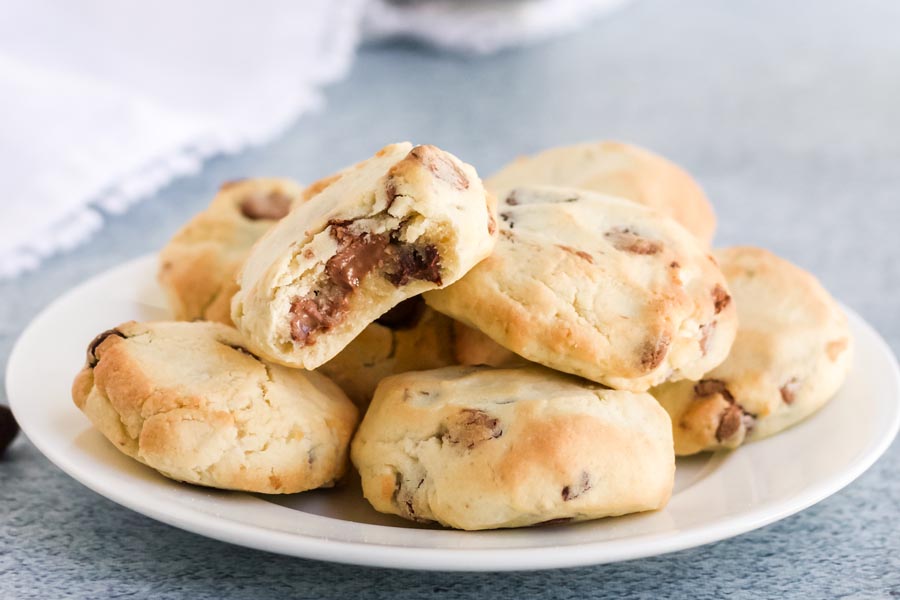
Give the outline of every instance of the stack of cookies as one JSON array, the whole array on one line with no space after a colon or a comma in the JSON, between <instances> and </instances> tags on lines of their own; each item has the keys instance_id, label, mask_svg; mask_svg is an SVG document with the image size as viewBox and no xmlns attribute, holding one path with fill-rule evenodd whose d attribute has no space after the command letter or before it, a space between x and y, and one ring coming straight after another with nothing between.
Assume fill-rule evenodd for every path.
<instances>
[{"instance_id":1,"label":"stack of cookies","mask_svg":"<svg viewBox=\"0 0 900 600\"><path fill-rule=\"evenodd\" d=\"M554 149L514 162L483 183L472 166L433 146L389 145L372 157L306 187L282 179L250 179L225 184L210 206L180 230L160 255L159 279L177 321L122 324L95 337L73 386L74 402L120 451L176 480L218 488L281 494L332 486L344 476L350 459L361 476L363 494L376 510L419 521L472 530L566 522L660 509L672 494L676 456L729 448L788 429L821 407L839 389L850 367L852 343L846 317L813 276L760 248L740 247L710 251L716 218L700 187L684 171L659 156L627 144L605 142Z\"/></svg>"}]
</instances>

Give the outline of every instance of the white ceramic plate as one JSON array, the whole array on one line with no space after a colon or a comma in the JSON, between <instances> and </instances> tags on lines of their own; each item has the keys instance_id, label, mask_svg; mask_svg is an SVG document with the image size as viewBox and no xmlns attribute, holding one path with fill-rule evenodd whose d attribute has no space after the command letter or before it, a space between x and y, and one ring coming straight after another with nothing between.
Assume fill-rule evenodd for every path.
<instances>
[{"instance_id":1,"label":"white ceramic plate","mask_svg":"<svg viewBox=\"0 0 900 600\"><path fill-rule=\"evenodd\" d=\"M663 511L562 526L471 533L419 526L373 511L361 496L357 481L340 489L277 497L211 490L173 482L117 452L72 404L69 385L84 361L86 344L99 332L127 320L163 320L169 316L161 290L155 284L156 256L146 256L99 275L56 301L33 321L18 341L9 360L7 375L8 397L15 414L27 436L53 462L77 480L107 498L160 521L213 538L250 547L308 558L385 567L442 570L515 570L596 564L660 554L716 541L757 528L797 512L833 494L864 472L889 446L900 424L900 376L895 358L879 335L856 314L848 311L856 343L855 365L843 390L823 410L791 430L732 452L678 460L675 494Z\"/></svg>"}]
</instances>

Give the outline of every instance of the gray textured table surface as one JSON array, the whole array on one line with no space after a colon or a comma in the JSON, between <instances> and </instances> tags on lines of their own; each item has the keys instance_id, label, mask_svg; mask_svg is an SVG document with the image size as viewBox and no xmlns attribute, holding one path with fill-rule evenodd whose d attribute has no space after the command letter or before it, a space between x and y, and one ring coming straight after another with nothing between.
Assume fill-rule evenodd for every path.
<instances>
[{"instance_id":1,"label":"gray textured table surface","mask_svg":"<svg viewBox=\"0 0 900 600\"><path fill-rule=\"evenodd\" d=\"M584 139L613 138L637 141L674 158L696 174L714 201L720 218L718 244L749 243L767 246L817 274L832 292L874 324L896 351L900 350L900 44L900 4L889 0L728 3L644 0L576 34L541 46L473 60L402 45L374 47L363 51L349 79L328 89L325 110L301 119L284 137L263 148L215 161L111 222L90 244L48 262L40 271L0 286L0 356L4 362L18 333L41 308L72 285L124 260L159 247L189 215L203 206L221 181L243 175L278 174L310 180L367 155L386 142L405 138L442 145L488 173L519 153ZM0 598L189 597L193 598L374 597L518 597L576 598L626 595L640 597L900 597L900 443L853 485L813 508L768 527L706 547L628 563L550 572L499 574L433 574L361 568L294 559L234 547L171 528L117 506L64 475L21 438L0 467Z\"/></svg>"}]
</instances>

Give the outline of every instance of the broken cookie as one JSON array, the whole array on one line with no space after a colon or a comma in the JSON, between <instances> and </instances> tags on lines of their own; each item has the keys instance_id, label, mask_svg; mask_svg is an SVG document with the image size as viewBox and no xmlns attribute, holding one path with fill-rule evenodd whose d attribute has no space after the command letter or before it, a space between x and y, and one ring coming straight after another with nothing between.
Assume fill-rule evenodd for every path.
<instances>
[{"instance_id":1,"label":"broken cookie","mask_svg":"<svg viewBox=\"0 0 900 600\"><path fill-rule=\"evenodd\" d=\"M86 363L72 385L72 399L103 435L122 452L172 479L210 487L275 494L293 493L332 485L346 470L348 444L357 420L358 410L335 384L319 373L290 369L264 361L247 349L237 331L221 324L200 322L142 323L129 322L100 334L89 344Z\"/></svg>"},{"instance_id":2,"label":"broken cookie","mask_svg":"<svg viewBox=\"0 0 900 600\"><path fill-rule=\"evenodd\" d=\"M451 284L489 254L496 238L493 199L486 193L474 169L436 147L402 143L384 147L375 156L317 184L318 193L298 206L262 238L251 252L239 276L240 289L232 302L232 318L255 352L283 365L313 369L330 360L367 326L406 298Z\"/></svg>"}]
</instances>

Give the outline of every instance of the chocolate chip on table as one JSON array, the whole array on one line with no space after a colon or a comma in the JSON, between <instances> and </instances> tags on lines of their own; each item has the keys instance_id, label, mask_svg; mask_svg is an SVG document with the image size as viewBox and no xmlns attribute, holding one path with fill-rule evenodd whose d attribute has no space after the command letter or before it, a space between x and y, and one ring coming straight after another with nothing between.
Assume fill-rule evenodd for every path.
<instances>
[{"instance_id":1,"label":"chocolate chip on table","mask_svg":"<svg viewBox=\"0 0 900 600\"><path fill-rule=\"evenodd\" d=\"M417 296L403 301L378 318L376 322L393 330L403 330L410 329L416 326L424 313L425 308L425 304L421 297Z\"/></svg>"},{"instance_id":2,"label":"chocolate chip on table","mask_svg":"<svg viewBox=\"0 0 900 600\"><path fill-rule=\"evenodd\" d=\"M615 227L606 232L603 236L618 250L634 254L643 255L653 255L662 251L662 245L660 242L644 238L628 227Z\"/></svg>"},{"instance_id":3,"label":"chocolate chip on table","mask_svg":"<svg viewBox=\"0 0 900 600\"><path fill-rule=\"evenodd\" d=\"M290 210L292 201L291 197L278 190L272 190L268 194L258 193L252 194L244 199L240 205L240 210L244 217L253 220L278 220L287 215Z\"/></svg>"},{"instance_id":4,"label":"chocolate chip on table","mask_svg":"<svg viewBox=\"0 0 900 600\"><path fill-rule=\"evenodd\" d=\"M19 432L19 427L10 409L6 406L0 404L0 458L2 458L6 450L11 444Z\"/></svg>"}]
</instances>

